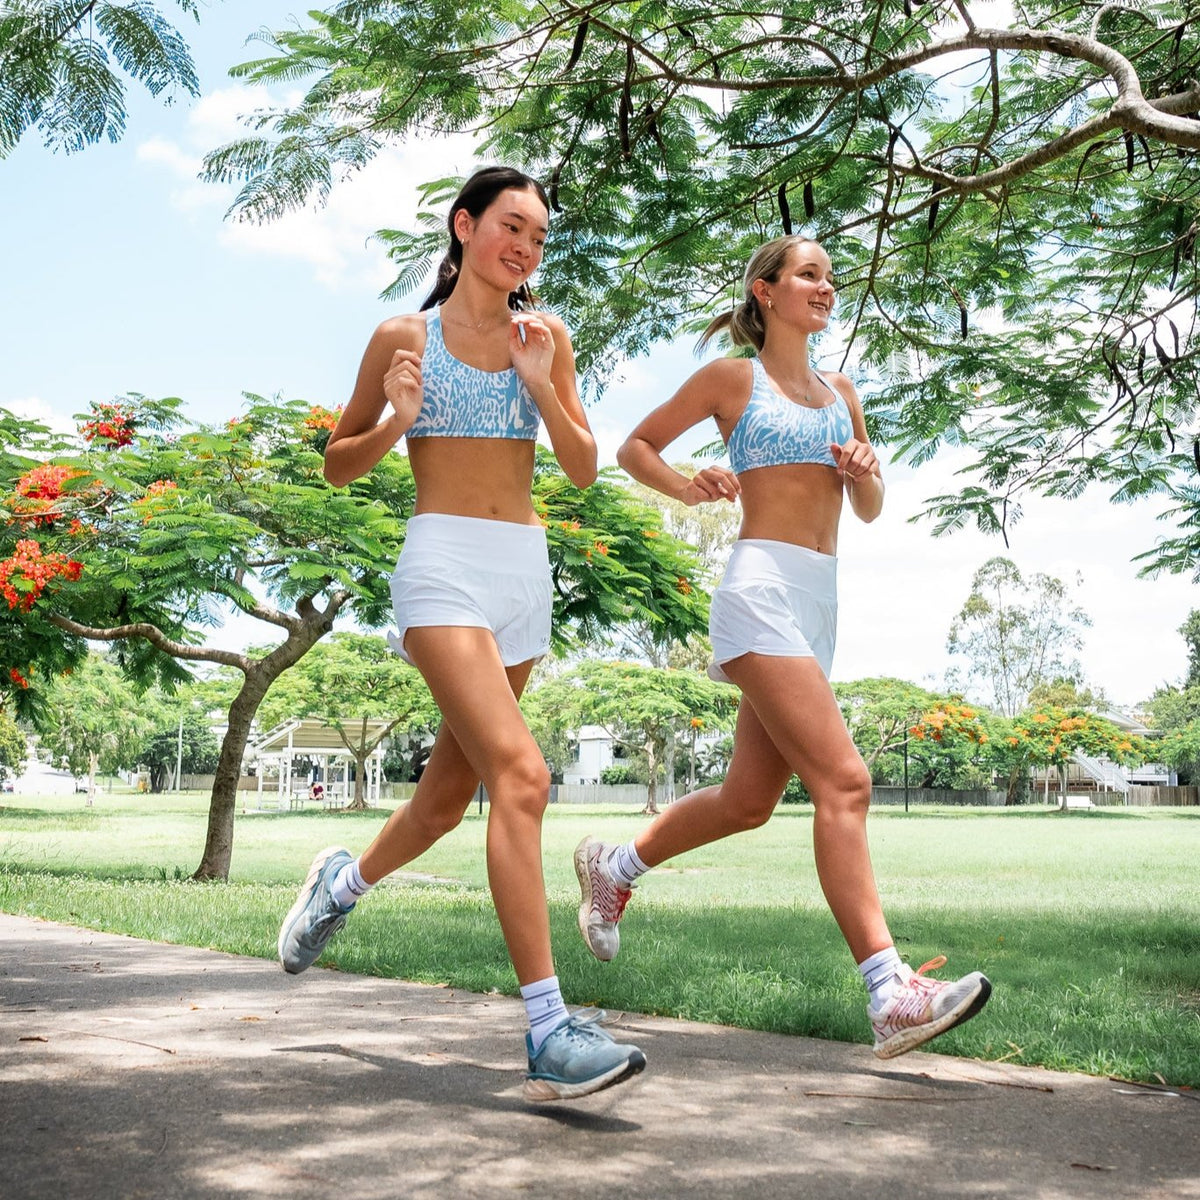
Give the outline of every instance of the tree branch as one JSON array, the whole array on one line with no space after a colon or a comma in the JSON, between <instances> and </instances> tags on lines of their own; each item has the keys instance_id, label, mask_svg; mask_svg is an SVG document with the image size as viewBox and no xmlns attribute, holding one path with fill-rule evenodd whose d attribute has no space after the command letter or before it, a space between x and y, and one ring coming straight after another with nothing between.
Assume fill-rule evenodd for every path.
<instances>
[{"instance_id":1,"label":"tree branch","mask_svg":"<svg viewBox=\"0 0 1200 1200\"><path fill-rule=\"evenodd\" d=\"M112 641L133 638L142 638L170 656L186 660L213 662L234 667L244 672L249 672L254 664L247 656L229 651L195 646L172 639L151 623L143 622L113 627L98 628L87 626L57 614L50 614L47 619L55 626L67 632L89 640Z\"/></svg>"}]
</instances>

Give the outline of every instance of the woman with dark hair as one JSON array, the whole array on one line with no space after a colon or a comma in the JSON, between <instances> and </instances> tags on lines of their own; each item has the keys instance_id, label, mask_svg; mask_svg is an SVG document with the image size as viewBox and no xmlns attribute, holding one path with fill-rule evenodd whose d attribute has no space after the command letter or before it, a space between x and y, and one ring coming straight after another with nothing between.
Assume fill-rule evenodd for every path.
<instances>
[{"instance_id":1,"label":"woman with dark hair","mask_svg":"<svg viewBox=\"0 0 1200 1200\"><path fill-rule=\"evenodd\" d=\"M549 795L548 769L517 704L533 666L549 650L552 588L545 532L530 498L538 425L544 425L562 469L577 486L588 487L596 477L597 452L576 388L573 347L562 320L535 307L528 281L540 262L549 216L542 186L522 173L497 166L472 174L452 205L448 220L450 248L420 313L388 319L377 329L365 352L354 392L324 451L326 479L340 487L370 471L405 436L416 487L415 508L391 585L399 632L390 639L395 650L421 671L444 719L413 799L398 807L358 859L339 847L320 852L278 936L284 970L298 974L314 961L361 897L385 876L416 858L459 823L481 780L488 792L487 866L493 900L528 1014L526 1097L537 1101L573 1098L605 1088L642 1070L646 1059L636 1047L615 1043L594 1013L567 1013L555 974L541 861L541 821Z\"/></svg>"},{"instance_id":2,"label":"woman with dark hair","mask_svg":"<svg viewBox=\"0 0 1200 1200\"><path fill-rule=\"evenodd\" d=\"M746 266L743 302L708 325L700 344L726 328L733 343L755 348L755 358L722 358L703 367L634 430L618 452L618 461L635 479L689 505L741 498L742 527L710 609L713 678L736 684L743 691L729 771L723 782L677 800L626 846L584 838L574 856L582 893L578 924L591 952L608 961L619 951L618 923L640 874L682 853L766 822L794 772L805 783L814 804L814 846L820 886L865 980L877 1055L888 1058L912 1049L979 1012L990 993L990 982L978 971L952 983L924 975L946 961L939 956L915 972L899 958L879 903L865 832L872 782L846 728L828 681L836 630L836 547L844 496L859 519L872 522L882 510L883 486L879 464L868 439L861 405L850 380L840 373L817 373L810 363L808 339L829 324L835 291L830 259L820 244L792 235L762 245ZM665 463L662 452L683 431L712 418L729 450L731 468L708 467L689 480Z\"/></svg>"}]
</instances>

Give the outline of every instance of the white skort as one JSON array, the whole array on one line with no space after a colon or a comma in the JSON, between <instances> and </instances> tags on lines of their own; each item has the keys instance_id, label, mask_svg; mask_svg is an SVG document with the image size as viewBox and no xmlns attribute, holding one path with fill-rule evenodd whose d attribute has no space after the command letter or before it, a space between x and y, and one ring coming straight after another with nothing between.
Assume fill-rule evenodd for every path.
<instances>
[{"instance_id":1,"label":"white skort","mask_svg":"<svg viewBox=\"0 0 1200 1200\"><path fill-rule=\"evenodd\" d=\"M714 660L708 669L709 678L722 682L730 682L721 665L748 652L777 657L815 657L827 678L831 670L837 626L836 557L789 543L763 539L745 539L736 541L723 578L712 598L709 624Z\"/></svg>"},{"instance_id":2,"label":"white skort","mask_svg":"<svg viewBox=\"0 0 1200 1200\"><path fill-rule=\"evenodd\" d=\"M505 667L544 657L551 645L552 583L545 531L539 526L437 513L415 515L408 521L406 538L389 585L399 632L389 635L389 644L406 662L413 663L403 646L410 628L445 626L488 628L493 634Z\"/></svg>"}]
</instances>

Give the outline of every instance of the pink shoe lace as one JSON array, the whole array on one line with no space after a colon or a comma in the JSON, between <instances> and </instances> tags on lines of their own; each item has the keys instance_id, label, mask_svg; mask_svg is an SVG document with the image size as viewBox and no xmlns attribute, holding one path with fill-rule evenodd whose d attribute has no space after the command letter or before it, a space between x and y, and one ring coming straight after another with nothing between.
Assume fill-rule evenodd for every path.
<instances>
[{"instance_id":1,"label":"pink shoe lace","mask_svg":"<svg viewBox=\"0 0 1200 1200\"><path fill-rule=\"evenodd\" d=\"M899 985L873 1024L878 1037L885 1038L900 1030L928 1022L932 1016L932 1003L937 994L949 985L942 981L925 978L925 972L945 966L947 960L944 955L938 955L921 966Z\"/></svg>"}]
</instances>

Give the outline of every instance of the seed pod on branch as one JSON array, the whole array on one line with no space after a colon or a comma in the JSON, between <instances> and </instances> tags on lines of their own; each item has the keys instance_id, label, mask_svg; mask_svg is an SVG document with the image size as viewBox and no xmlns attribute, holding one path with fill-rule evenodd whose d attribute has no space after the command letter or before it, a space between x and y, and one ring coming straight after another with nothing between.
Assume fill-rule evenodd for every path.
<instances>
[{"instance_id":1,"label":"seed pod on branch","mask_svg":"<svg viewBox=\"0 0 1200 1200\"><path fill-rule=\"evenodd\" d=\"M787 198L786 191L786 184L781 184L778 190L778 203L783 230L786 235L791 235L793 231L790 209Z\"/></svg>"},{"instance_id":2,"label":"seed pod on branch","mask_svg":"<svg viewBox=\"0 0 1200 1200\"><path fill-rule=\"evenodd\" d=\"M565 71L571 71L579 60L583 51L589 29L589 19L585 17L580 24L577 30Z\"/></svg>"},{"instance_id":3,"label":"seed pod on branch","mask_svg":"<svg viewBox=\"0 0 1200 1200\"><path fill-rule=\"evenodd\" d=\"M932 232L935 227L939 209L941 196L945 190L936 184L933 187L931 204L928 211L927 224L928 231Z\"/></svg>"},{"instance_id":4,"label":"seed pod on branch","mask_svg":"<svg viewBox=\"0 0 1200 1200\"><path fill-rule=\"evenodd\" d=\"M626 66L626 72L618 108L618 121L620 142L623 160L629 160L631 156L631 145L629 125L630 113L632 106L632 97L631 88L634 65L632 42L627 45Z\"/></svg>"},{"instance_id":5,"label":"seed pod on branch","mask_svg":"<svg viewBox=\"0 0 1200 1200\"><path fill-rule=\"evenodd\" d=\"M803 191L803 200L806 219L812 219L815 214L815 205L813 185L811 181L806 181Z\"/></svg>"}]
</instances>

